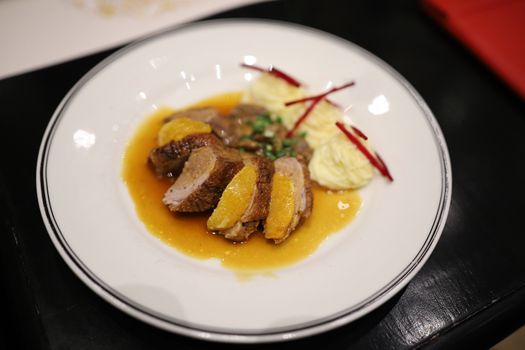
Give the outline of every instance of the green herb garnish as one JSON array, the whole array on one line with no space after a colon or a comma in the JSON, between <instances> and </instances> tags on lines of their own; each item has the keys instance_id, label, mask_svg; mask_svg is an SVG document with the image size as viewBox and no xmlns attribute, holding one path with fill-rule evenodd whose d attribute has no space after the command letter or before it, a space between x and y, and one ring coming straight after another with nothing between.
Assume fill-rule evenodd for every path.
<instances>
[{"instance_id":1,"label":"green herb garnish","mask_svg":"<svg viewBox=\"0 0 525 350\"><path fill-rule=\"evenodd\" d=\"M305 133L304 132L295 137L282 139L276 137L276 130L267 128L274 124L283 124L283 119L280 115L272 119L269 113L264 113L251 120L247 120L243 123L251 127L251 133L247 135L243 135L240 139L242 141L248 141L248 140L257 142L261 147L259 152L270 159L275 160L284 156L296 157L296 151L292 148L300 141L299 137L304 137Z\"/></svg>"},{"instance_id":2,"label":"green herb garnish","mask_svg":"<svg viewBox=\"0 0 525 350\"><path fill-rule=\"evenodd\" d=\"M300 141L296 138L287 138L283 140L282 143L284 147L290 147L298 143Z\"/></svg>"},{"instance_id":3,"label":"green herb garnish","mask_svg":"<svg viewBox=\"0 0 525 350\"><path fill-rule=\"evenodd\" d=\"M257 116L255 120L251 126L253 130L253 132L259 134L263 133L267 126L268 127L271 123L272 125L272 121L269 115L270 114L263 114L258 116Z\"/></svg>"}]
</instances>

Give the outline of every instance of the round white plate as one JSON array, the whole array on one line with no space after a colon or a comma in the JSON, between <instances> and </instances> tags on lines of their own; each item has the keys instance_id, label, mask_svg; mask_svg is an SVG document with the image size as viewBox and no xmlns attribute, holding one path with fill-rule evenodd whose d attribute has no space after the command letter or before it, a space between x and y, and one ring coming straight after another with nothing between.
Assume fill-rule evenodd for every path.
<instances>
[{"instance_id":1,"label":"round white plate","mask_svg":"<svg viewBox=\"0 0 525 350\"><path fill-rule=\"evenodd\" d=\"M187 25L137 42L117 52L99 64L78 82L63 100L50 121L41 145L37 168L37 192L42 215L51 239L62 257L79 278L104 299L130 315L164 329L202 339L233 342L257 342L286 340L319 333L350 322L378 307L406 285L427 259L438 240L446 219L451 195L451 169L446 145L437 123L423 100L401 76L381 60L356 45L329 34L301 26L269 21L219 20ZM180 107L220 92L243 89L257 73L239 67L240 62L277 66L306 83L311 94L354 79L356 86L333 95L333 100L345 107L345 114L366 133L389 166L395 181L390 184L378 175L361 193L363 206L356 220L343 230L329 237L314 254L294 265L273 271L273 276L260 276L244 281L214 260L204 261L191 258L164 244L149 233L136 215L133 204L121 177L122 157L126 144L142 120L161 105Z\"/></svg>"}]
</instances>

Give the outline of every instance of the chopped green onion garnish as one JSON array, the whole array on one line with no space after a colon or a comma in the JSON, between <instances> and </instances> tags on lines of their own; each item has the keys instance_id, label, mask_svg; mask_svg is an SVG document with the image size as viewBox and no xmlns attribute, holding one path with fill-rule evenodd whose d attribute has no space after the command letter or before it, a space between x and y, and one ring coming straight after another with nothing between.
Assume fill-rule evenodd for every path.
<instances>
[{"instance_id":1,"label":"chopped green onion garnish","mask_svg":"<svg viewBox=\"0 0 525 350\"><path fill-rule=\"evenodd\" d=\"M294 138L287 138L282 141L282 143L284 147L288 147L294 145L298 143L298 139Z\"/></svg>"}]
</instances>

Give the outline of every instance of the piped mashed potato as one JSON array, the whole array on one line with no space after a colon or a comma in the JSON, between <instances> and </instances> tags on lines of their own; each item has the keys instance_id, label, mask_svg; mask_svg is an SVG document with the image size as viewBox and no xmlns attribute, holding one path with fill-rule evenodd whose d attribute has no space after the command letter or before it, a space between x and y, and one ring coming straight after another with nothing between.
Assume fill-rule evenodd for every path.
<instances>
[{"instance_id":1,"label":"piped mashed potato","mask_svg":"<svg viewBox=\"0 0 525 350\"><path fill-rule=\"evenodd\" d=\"M306 135L306 140L311 148L315 150L325 143L334 136L341 133L339 129L335 126L336 121L342 121L343 115L341 109L325 100L319 102L299 127L298 131L299 133L304 132Z\"/></svg>"},{"instance_id":2,"label":"piped mashed potato","mask_svg":"<svg viewBox=\"0 0 525 350\"><path fill-rule=\"evenodd\" d=\"M294 86L281 79L268 74L263 73L257 79L253 81L245 91L242 98L243 103L250 103L263 106L271 112L273 118L280 117L287 129L291 129L304 112L307 106L304 102L285 107L285 103L291 101L307 97L303 88ZM311 147L315 149L332 136L339 133L338 129L334 126L335 122L342 119L342 111L336 106L323 99L312 111L298 129L299 133L304 132L306 135L306 140Z\"/></svg>"},{"instance_id":3,"label":"piped mashed potato","mask_svg":"<svg viewBox=\"0 0 525 350\"><path fill-rule=\"evenodd\" d=\"M367 184L374 175L374 171L373 167L368 160L357 148L354 144L347 139L345 135L341 133L332 137L326 142L316 149L310 162L309 167L311 178L323 186L331 189L338 190L358 188ZM368 148L370 148L366 141L361 139L362 143Z\"/></svg>"},{"instance_id":4,"label":"piped mashed potato","mask_svg":"<svg viewBox=\"0 0 525 350\"><path fill-rule=\"evenodd\" d=\"M293 127L295 121L302 113L304 109L304 105L300 104L287 107L284 104L289 101L296 100L305 97L305 93L303 89L292 85L282 79L273 76L269 74L264 73L252 82L244 92L242 98L242 103L249 103L263 106L272 113L272 118L281 117L285 126L289 129Z\"/></svg>"},{"instance_id":5,"label":"piped mashed potato","mask_svg":"<svg viewBox=\"0 0 525 350\"><path fill-rule=\"evenodd\" d=\"M324 187L335 190L359 188L367 184L374 175L374 169L368 160L346 136L339 131L335 123L343 120L343 112L338 106L323 100L314 108L298 129L298 133L304 133L306 141L314 151L309 167L311 178ZM273 118L280 117L287 128L291 129L307 108L307 103L299 103L286 107L284 103L306 97L304 89L290 84L284 80L267 73L263 73L251 83L244 93L242 99L243 103L250 103L263 106L271 112ZM366 148L371 148L366 141L361 139Z\"/></svg>"}]
</instances>

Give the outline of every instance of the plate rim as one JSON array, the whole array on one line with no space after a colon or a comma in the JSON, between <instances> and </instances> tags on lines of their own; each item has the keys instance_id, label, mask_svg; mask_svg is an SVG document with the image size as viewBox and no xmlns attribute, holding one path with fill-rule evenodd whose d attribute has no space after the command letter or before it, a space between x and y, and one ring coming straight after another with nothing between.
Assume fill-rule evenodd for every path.
<instances>
[{"instance_id":1,"label":"plate rim","mask_svg":"<svg viewBox=\"0 0 525 350\"><path fill-rule=\"evenodd\" d=\"M383 304L407 285L428 259L439 239L446 223L452 195L452 174L450 158L445 139L437 121L427 104L411 84L399 73L387 63L367 50L348 40L322 30L295 23L277 20L253 18L227 18L200 21L179 25L153 33L129 44L113 53L94 66L69 90L56 109L48 123L42 138L36 166L36 187L39 209L47 231L55 247L68 266L87 286L103 299L124 312L140 320L165 330L204 340L238 343L275 342L306 337L327 331L351 322ZM357 51L369 60L378 65L403 86L421 109L430 128L440 157L441 185L440 197L438 207L426 238L416 255L407 266L383 287L359 303L326 317L300 324L263 330L259 332L224 329L194 324L168 317L135 302L114 290L91 272L75 254L64 237L54 217L47 187L47 161L54 134L68 104L82 87L106 67L128 53L151 41L187 30L201 27L232 24L251 25L267 25L274 28L300 30L310 32L320 37L326 38Z\"/></svg>"}]
</instances>

